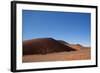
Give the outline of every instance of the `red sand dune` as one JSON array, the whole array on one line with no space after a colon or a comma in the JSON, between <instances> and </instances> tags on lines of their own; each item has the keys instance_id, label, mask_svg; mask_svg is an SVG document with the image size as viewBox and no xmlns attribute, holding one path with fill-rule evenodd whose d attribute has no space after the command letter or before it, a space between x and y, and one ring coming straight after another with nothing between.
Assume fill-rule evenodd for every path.
<instances>
[{"instance_id":1,"label":"red sand dune","mask_svg":"<svg viewBox=\"0 0 100 73\"><path fill-rule=\"evenodd\" d=\"M45 54L49 53L58 52L71 51L75 51L75 49L66 45L65 45L54 39L50 38L38 38L40 39L35 39L23 41L23 55L27 55L36 54Z\"/></svg>"}]
</instances>

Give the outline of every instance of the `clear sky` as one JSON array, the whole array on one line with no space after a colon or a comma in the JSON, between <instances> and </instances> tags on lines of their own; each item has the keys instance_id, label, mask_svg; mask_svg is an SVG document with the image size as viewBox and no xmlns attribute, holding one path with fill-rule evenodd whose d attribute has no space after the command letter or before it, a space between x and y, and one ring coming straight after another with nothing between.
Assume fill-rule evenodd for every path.
<instances>
[{"instance_id":1,"label":"clear sky","mask_svg":"<svg viewBox=\"0 0 100 73\"><path fill-rule=\"evenodd\" d=\"M22 19L23 31L22 29L23 35L23 40L27 40L37 38L42 38L51 37L57 40L63 40L70 43L75 44L79 43L80 44L87 46L90 46L90 40L91 30L90 32L91 28L90 29L91 25L91 14L89 13L83 13L67 12L62 12L48 11L44 11L28 10L23 10L22 15Z\"/></svg>"}]
</instances>

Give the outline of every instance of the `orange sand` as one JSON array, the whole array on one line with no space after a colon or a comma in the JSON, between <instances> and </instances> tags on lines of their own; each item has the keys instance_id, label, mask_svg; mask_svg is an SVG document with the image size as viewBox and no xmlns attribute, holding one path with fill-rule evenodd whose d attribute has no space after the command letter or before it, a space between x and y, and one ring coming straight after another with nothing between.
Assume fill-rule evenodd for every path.
<instances>
[{"instance_id":1,"label":"orange sand","mask_svg":"<svg viewBox=\"0 0 100 73\"><path fill-rule=\"evenodd\" d=\"M22 60L24 63L27 62L36 62L49 61L62 61L75 60L82 60L91 59L91 49L89 48L83 48L85 49L81 49L77 51L65 52L53 53L41 55L42 54L36 55L24 55L22 59Z\"/></svg>"}]
</instances>

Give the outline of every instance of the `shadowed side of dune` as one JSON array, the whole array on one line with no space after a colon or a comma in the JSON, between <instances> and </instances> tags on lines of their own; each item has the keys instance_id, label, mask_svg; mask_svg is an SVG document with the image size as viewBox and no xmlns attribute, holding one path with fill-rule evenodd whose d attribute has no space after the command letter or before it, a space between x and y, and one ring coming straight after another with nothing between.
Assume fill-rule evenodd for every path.
<instances>
[{"instance_id":1,"label":"shadowed side of dune","mask_svg":"<svg viewBox=\"0 0 100 73\"><path fill-rule=\"evenodd\" d=\"M45 54L49 53L58 52L71 51L75 51L75 49L61 43L54 39L50 38L38 38L40 39L35 39L23 41L23 55L27 55L36 54Z\"/></svg>"}]
</instances>

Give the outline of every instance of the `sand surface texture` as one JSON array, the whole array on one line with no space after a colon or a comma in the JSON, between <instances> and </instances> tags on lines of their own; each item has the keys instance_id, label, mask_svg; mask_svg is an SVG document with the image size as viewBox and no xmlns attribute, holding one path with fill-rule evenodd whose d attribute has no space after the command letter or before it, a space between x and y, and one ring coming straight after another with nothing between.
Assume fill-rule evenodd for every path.
<instances>
[{"instance_id":1,"label":"sand surface texture","mask_svg":"<svg viewBox=\"0 0 100 73\"><path fill-rule=\"evenodd\" d=\"M30 62L35 62L48 61L62 61L75 60L82 60L91 59L90 49L88 48L89 49L84 48L86 49L77 50L79 51L65 52L61 52L48 54L41 55L43 54L33 55L24 55L23 58L23 62L27 62L25 63Z\"/></svg>"}]
</instances>

